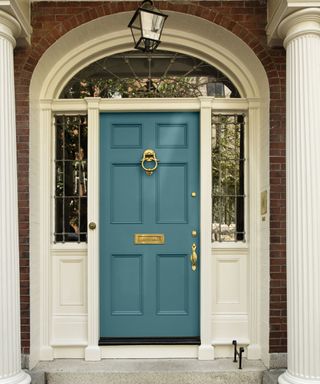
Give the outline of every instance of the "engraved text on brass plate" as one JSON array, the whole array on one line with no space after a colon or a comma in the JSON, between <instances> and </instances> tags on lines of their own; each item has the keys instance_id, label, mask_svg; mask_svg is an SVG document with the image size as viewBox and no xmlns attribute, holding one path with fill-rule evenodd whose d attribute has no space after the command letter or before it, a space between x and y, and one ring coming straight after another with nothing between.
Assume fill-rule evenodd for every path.
<instances>
[{"instance_id":1,"label":"engraved text on brass plate","mask_svg":"<svg viewBox=\"0 0 320 384\"><path fill-rule=\"evenodd\" d=\"M165 242L165 238L164 234L135 234L134 237L134 243L137 244L164 244Z\"/></svg>"}]
</instances>

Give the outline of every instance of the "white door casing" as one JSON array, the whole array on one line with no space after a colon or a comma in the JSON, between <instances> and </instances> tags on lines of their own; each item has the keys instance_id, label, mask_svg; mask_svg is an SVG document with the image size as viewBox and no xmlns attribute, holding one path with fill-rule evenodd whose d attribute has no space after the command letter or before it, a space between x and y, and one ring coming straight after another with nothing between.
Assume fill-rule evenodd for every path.
<instances>
[{"instance_id":1,"label":"white door casing","mask_svg":"<svg viewBox=\"0 0 320 384\"><path fill-rule=\"evenodd\" d=\"M268 351L268 331L264 325L268 323L268 296L265 292L268 288L260 284L260 274L268 274L268 264L263 264L263 273L260 260L268 258L268 244L262 241L262 237L268 235L268 217L262 222L260 215L260 192L268 189L268 82L263 67L254 54L239 38L222 28L193 16L169 12L169 22L163 37L162 49L177 51L198 57L217 67L231 79L241 92L242 99L216 99L212 98L156 100L127 99L117 100L110 99L58 100L58 96L65 83L77 72L88 64L105 56L132 49L131 37L126 28L129 13L103 17L70 31L45 52L33 74L30 93L31 107L30 131L31 259L31 365L40 360L50 360L56 357L84 357L88 360L97 360L103 357L145 357L198 357L203 360L231 354L230 344L233 338L248 346L247 351L248 358L261 358L263 350ZM53 113L88 113L88 151L89 179L88 221L99 222L98 212L99 166L97 149L99 141L99 112L104 111L156 111L200 111L201 121L201 328L201 348L159 347L99 347L97 343L99 334L98 231L89 231L88 244L52 244L52 232L53 209L49 213L47 207L52 206L53 176L52 171ZM221 244L211 247L211 110L219 112L246 112L248 119L248 187L247 230L249 238L246 244ZM230 271L230 264L232 273L239 274L245 302L227 308L217 297L217 290L224 287L216 284L218 271ZM62 292L57 292L63 285L57 283L62 275L57 272L65 267L77 276L68 282L79 287L78 297L84 296L72 308L62 307L59 302ZM41 323L40 330L35 327L37 320ZM237 327L235 337L230 332Z\"/></svg>"}]
</instances>

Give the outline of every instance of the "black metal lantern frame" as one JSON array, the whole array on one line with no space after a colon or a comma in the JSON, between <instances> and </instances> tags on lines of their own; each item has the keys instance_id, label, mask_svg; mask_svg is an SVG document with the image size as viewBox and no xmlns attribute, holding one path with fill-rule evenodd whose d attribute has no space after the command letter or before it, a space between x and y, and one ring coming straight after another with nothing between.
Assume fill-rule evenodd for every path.
<instances>
[{"instance_id":1,"label":"black metal lantern frame","mask_svg":"<svg viewBox=\"0 0 320 384\"><path fill-rule=\"evenodd\" d=\"M135 45L135 48L140 50L144 52L152 52L159 46L162 33L165 21L168 16L162 13L153 6L153 2L150 0L145 0L141 5L136 11L131 20L128 26L131 30Z\"/></svg>"}]
</instances>

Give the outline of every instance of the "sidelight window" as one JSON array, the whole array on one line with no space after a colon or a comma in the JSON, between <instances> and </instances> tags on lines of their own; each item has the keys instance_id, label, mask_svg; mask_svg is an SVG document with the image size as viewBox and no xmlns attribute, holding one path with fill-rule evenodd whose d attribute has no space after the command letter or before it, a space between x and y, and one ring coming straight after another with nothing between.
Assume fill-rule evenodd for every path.
<instances>
[{"instance_id":1,"label":"sidelight window","mask_svg":"<svg viewBox=\"0 0 320 384\"><path fill-rule=\"evenodd\" d=\"M54 199L55 221L54 242L85 242L87 239L87 189L88 185L87 162L87 116L83 115L74 116L70 115L55 115L55 134L56 138L55 149L55 184Z\"/></svg>"},{"instance_id":2,"label":"sidelight window","mask_svg":"<svg viewBox=\"0 0 320 384\"><path fill-rule=\"evenodd\" d=\"M242 114L220 114L212 113L212 206L213 210L212 215L212 242L228 242L245 241L245 161L245 127L246 117Z\"/></svg>"}]
</instances>

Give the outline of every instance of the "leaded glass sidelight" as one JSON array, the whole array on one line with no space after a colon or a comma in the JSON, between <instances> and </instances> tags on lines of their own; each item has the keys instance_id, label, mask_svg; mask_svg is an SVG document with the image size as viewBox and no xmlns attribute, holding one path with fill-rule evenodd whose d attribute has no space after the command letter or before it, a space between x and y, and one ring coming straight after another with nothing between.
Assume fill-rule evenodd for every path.
<instances>
[{"instance_id":1,"label":"leaded glass sidelight","mask_svg":"<svg viewBox=\"0 0 320 384\"><path fill-rule=\"evenodd\" d=\"M213 210L212 215L212 242L228 242L245 241L245 219L244 215L245 203L245 184L244 180L245 174L245 115L241 114L213 114L212 115L212 206Z\"/></svg>"},{"instance_id":2,"label":"leaded glass sidelight","mask_svg":"<svg viewBox=\"0 0 320 384\"><path fill-rule=\"evenodd\" d=\"M55 158L55 192L54 196L55 206L55 223L54 242L85 242L87 239L87 190L88 186L87 163L87 116L81 115L76 116L66 115L55 115L55 133L56 137Z\"/></svg>"}]
</instances>

